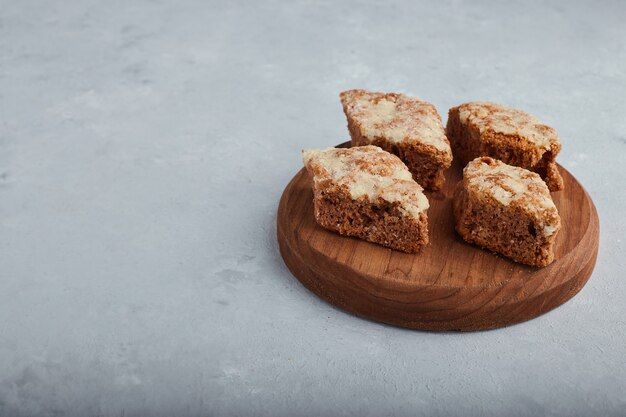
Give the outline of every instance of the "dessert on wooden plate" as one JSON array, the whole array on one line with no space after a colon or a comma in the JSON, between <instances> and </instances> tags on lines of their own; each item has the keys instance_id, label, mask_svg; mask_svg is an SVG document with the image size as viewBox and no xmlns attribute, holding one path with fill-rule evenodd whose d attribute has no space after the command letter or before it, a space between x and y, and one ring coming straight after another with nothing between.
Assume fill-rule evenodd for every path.
<instances>
[{"instance_id":1,"label":"dessert on wooden plate","mask_svg":"<svg viewBox=\"0 0 626 417\"><path fill-rule=\"evenodd\" d=\"M345 149L333 148L303 151L303 161L307 171L313 176L314 213L317 223L326 228L338 232L343 235L353 236L391 248L410 253L414 253L428 243L427 216L428 201L419 185L414 181L410 172L399 158L375 146L363 146Z\"/></svg>"},{"instance_id":2,"label":"dessert on wooden plate","mask_svg":"<svg viewBox=\"0 0 626 417\"><path fill-rule=\"evenodd\" d=\"M444 178L443 172L452 164L452 152L442 124L441 118L434 106L427 102L401 94L371 92L363 90L350 90L341 93L340 96L346 116L351 137L352 146L375 145L398 156L408 167L416 181L424 188L435 190L442 188Z\"/></svg>"},{"instance_id":3,"label":"dessert on wooden plate","mask_svg":"<svg viewBox=\"0 0 626 417\"><path fill-rule=\"evenodd\" d=\"M468 331L490 329L529 320L555 308L575 296L588 280L594 268L598 249L599 221L593 202L580 183L566 170L560 168L567 192L553 194L563 225L554 244L555 261L545 268L530 267L467 244L458 236L453 227L452 199L455 185L463 179L461 169L447 169L443 192L431 195L428 211L428 226L431 242L416 255L401 253L359 239L347 238L319 226L315 219L311 176L304 168L295 175L284 189L277 211L276 232L281 255L290 271L308 289L334 306L366 318L403 327L426 330ZM535 233L542 227L533 222Z\"/></svg>"},{"instance_id":4,"label":"dessert on wooden plate","mask_svg":"<svg viewBox=\"0 0 626 417\"><path fill-rule=\"evenodd\" d=\"M535 266L546 266L554 260L554 245L556 236L560 228L560 218L547 187L538 174L519 167L511 166L490 157L479 157L470 162L463 170L463 180L459 182L455 190L453 206L456 230L465 240L502 254L518 262Z\"/></svg>"},{"instance_id":5,"label":"dessert on wooden plate","mask_svg":"<svg viewBox=\"0 0 626 417\"><path fill-rule=\"evenodd\" d=\"M277 240L285 264L303 285L329 303L369 319L414 329L467 331L491 329L532 319L570 300L586 283L594 268L598 251L599 221L594 204L580 183L568 172L554 163L561 146L555 131L524 112L489 103L467 103L451 109L447 127L450 143L433 105L401 95L352 90L340 93L352 140L335 148L303 151L305 169L301 169L288 184L281 197L277 215ZM450 144L466 169L447 169L452 159ZM443 189L426 199L418 182L425 187ZM418 256L391 251L367 241L409 253L420 252ZM550 191L567 187L567 192L555 194L553 203ZM341 235L358 237L363 240L346 238ZM464 240L479 246L469 246Z\"/></svg>"},{"instance_id":6,"label":"dessert on wooden plate","mask_svg":"<svg viewBox=\"0 0 626 417\"><path fill-rule=\"evenodd\" d=\"M494 103L469 102L450 109L447 125L447 134L452 146L455 158L459 158L464 165L468 162L480 156L490 156L511 165L515 165L538 173L545 181L551 191L563 190L563 180L558 171L555 159L561 148L559 137L554 129L542 123L537 119L525 112Z\"/></svg>"}]
</instances>

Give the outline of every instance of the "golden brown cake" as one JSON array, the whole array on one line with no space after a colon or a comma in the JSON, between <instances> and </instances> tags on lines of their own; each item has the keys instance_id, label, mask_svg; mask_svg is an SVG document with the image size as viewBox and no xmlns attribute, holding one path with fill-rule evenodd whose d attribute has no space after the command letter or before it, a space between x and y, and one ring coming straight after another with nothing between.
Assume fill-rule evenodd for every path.
<instances>
[{"instance_id":1,"label":"golden brown cake","mask_svg":"<svg viewBox=\"0 0 626 417\"><path fill-rule=\"evenodd\" d=\"M469 102L450 109L447 124L447 134L452 146L454 157L460 159L463 165L480 156L490 156L511 165L522 167L537 173L544 179L551 191L563 190L563 181L556 164L555 159L561 148L559 137L554 129L542 123L537 119L525 112L494 103Z\"/></svg>"},{"instance_id":2,"label":"golden brown cake","mask_svg":"<svg viewBox=\"0 0 626 417\"><path fill-rule=\"evenodd\" d=\"M458 183L455 192L453 205L456 230L466 241L502 254L518 262L541 267L550 264L554 259L554 243L560 227L560 218L547 187L539 175L525 169L509 165L489 157L479 157L469 163L463 170L463 180Z\"/></svg>"},{"instance_id":3,"label":"golden brown cake","mask_svg":"<svg viewBox=\"0 0 626 417\"><path fill-rule=\"evenodd\" d=\"M440 116L434 106L427 102L401 94L371 92L363 90L350 90L341 93L340 96L347 119L352 146L375 145L398 156L408 167L416 181L424 188L435 190L442 188L444 180L443 172L451 165L452 153Z\"/></svg>"},{"instance_id":4,"label":"golden brown cake","mask_svg":"<svg viewBox=\"0 0 626 417\"><path fill-rule=\"evenodd\" d=\"M313 178L314 212L317 223L330 230L336 231L343 235L353 236L397 250L413 253L428 243L427 217L428 201L419 185L414 181L410 172L399 158L375 146L364 146L345 149L333 148L303 151L303 161L306 168Z\"/></svg>"}]
</instances>

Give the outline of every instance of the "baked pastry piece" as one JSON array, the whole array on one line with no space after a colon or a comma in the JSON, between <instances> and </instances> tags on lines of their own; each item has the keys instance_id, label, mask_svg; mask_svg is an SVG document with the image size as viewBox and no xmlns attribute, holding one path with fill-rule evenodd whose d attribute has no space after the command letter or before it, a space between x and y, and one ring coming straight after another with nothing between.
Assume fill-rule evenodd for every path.
<instances>
[{"instance_id":1,"label":"baked pastry piece","mask_svg":"<svg viewBox=\"0 0 626 417\"><path fill-rule=\"evenodd\" d=\"M375 146L364 146L345 149L333 148L303 151L303 160L307 170L313 176L314 210L317 223L326 228L344 235L353 236L397 250L413 253L428 243L427 218L428 201L421 188L413 179L409 171L399 158Z\"/></svg>"},{"instance_id":2,"label":"baked pastry piece","mask_svg":"<svg viewBox=\"0 0 626 417\"><path fill-rule=\"evenodd\" d=\"M525 112L494 103L469 102L450 109L447 124L447 134L452 146L454 157L460 159L463 165L480 156L490 156L511 165L515 165L538 173L545 181L551 191L563 190L563 180L557 169L555 159L561 148L559 137L554 129L542 123L537 119Z\"/></svg>"},{"instance_id":3,"label":"baked pastry piece","mask_svg":"<svg viewBox=\"0 0 626 417\"><path fill-rule=\"evenodd\" d=\"M480 157L470 162L463 170L463 180L458 183L455 192L453 205L456 231L468 242L473 243L500 253L520 263L537 266L549 265L554 259L554 242L560 227L560 218L547 186L537 174L522 168L511 166L490 157Z\"/></svg>"},{"instance_id":4,"label":"baked pastry piece","mask_svg":"<svg viewBox=\"0 0 626 417\"><path fill-rule=\"evenodd\" d=\"M340 93L340 97L347 120L353 146L372 144L396 155L406 164L416 181L424 188L435 190L442 188L444 180L443 172L451 165L452 153L440 116L432 104L401 94L369 92L364 90L351 90Z\"/></svg>"}]
</instances>

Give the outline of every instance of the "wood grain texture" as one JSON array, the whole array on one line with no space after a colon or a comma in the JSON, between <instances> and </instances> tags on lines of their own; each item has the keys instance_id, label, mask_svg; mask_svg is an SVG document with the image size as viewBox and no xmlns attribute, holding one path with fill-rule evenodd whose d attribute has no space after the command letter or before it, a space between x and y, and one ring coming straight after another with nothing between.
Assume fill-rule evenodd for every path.
<instances>
[{"instance_id":1,"label":"wood grain texture","mask_svg":"<svg viewBox=\"0 0 626 417\"><path fill-rule=\"evenodd\" d=\"M559 166L565 185L565 191L551 193L563 222L555 247L555 262L544 268L527 267L464 242L454 231L452 200L454 186L462 176L461 167L454 165L446 172L446 184L440 192L426 192L430 202L429 217L430 244L416 255L398 252L354 238L344 237L318 226L313 216L313 196L309 174L303 168L288 184L279 203L277 222L277 235L281 254L290 271L310 290L332 304L363 317L390 324L409 328L429 330L456 330L469 331L496 328L532 319L560 305L571 298L584 286L591 274L597 257L599 234L599 222L596 209L589 195L570 173Z\"/></svg>"}]
</instances>

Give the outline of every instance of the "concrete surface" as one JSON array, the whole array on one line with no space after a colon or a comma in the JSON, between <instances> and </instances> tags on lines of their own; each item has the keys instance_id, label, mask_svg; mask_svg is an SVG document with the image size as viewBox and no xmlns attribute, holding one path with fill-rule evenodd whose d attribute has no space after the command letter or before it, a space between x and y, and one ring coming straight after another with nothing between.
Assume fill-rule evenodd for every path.
<instances>
[{"instance_id":1,"label":"concrete surface","mask_svg":"<svg viewBox=\"0 0 626 417\"><path fill-rule=\"evenodd\" d=\"M228 416L398 415L626 416L626 185L626 2L491 2L179 1L18 1L0 0L0 416ZM300 148L331 146L346 139L347 132L337 93L357 87L412 93L434 102L441 111L466 100L494 100L529 110L559 130L564 146L559 161L585 185L597 205L601 221L600 253L594 275L576 299L539 319L501 330L469 334L434 334L393 328L356 318L318 300L293 278L282 263L275 240L275 214L281 190L300 167Z\"/></svg>"}]
</instances>

